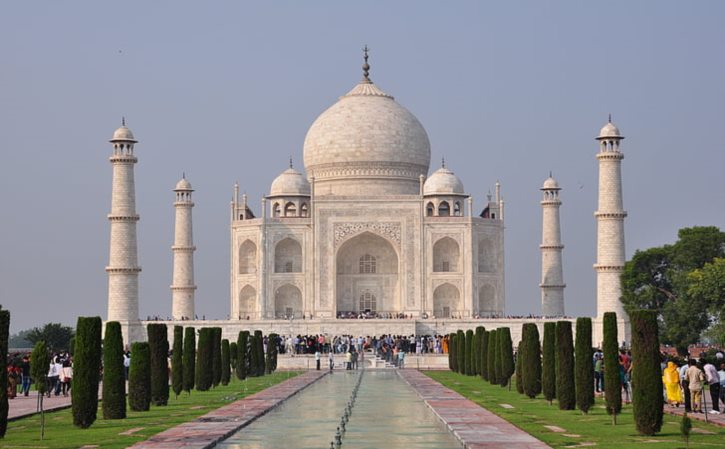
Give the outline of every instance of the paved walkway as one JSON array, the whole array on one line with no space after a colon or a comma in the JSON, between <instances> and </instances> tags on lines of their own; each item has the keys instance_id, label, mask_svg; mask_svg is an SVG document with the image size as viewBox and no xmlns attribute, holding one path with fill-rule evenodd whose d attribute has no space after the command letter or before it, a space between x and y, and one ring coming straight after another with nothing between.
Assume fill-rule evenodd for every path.
<instances>
[{"instance_id":1,"label":"paved walkway","mask_svg":"<svg viewBox=\"0 0 725 449\"><path fill-rule=\"evenodd\" d=\"M710 412L711 408L709 392L708 390L703 393L707 395L707 406L702 408L708 412L706 417L705 413L687 413L689 418L704 422L706 421L712 424L720 426L725 426L725 409L722 402L720 404L720 408L721 414L711 414ZM681 416L685 413L684 406L678 407L672 407L666 404L664 407L664 412L672 415Z\"/></svg>"},{"instance_id":2,"label":"paved walkway","mask_svg":"<svg viewBox=\"0 0 725 449\"><path fill-rule=\"evenodd\" d=\"M20 395L13 399L8 400L9 406L8 419L11 420L22 418L37 413L38 395L36 391L31 391L28 397ZM43 407L46 412L67 408L71 406L71 398L70 395L66 397L60 396L43 397Z\"/></svg>"},{"instance_id":3,"label":"paved walkway","mask_svg":"<svg viewBox=\"0 0 725 449\"><path fill-rule=\"evenodd\" d=\"M218 442L228 437L241 428L267 413L281 403L327 374L326 370L320 371L310 371L295 377L206 414L193 421L173 427L131 447L138 449L198 449L211 448Z\"/></svg>"},{"instance_id":4,"label":"paved walkway","mask_svg":"<svg viewBox=\"0 0 725 449\"><path fill-rule=\"evenodd\" d=\"M550 447L517 427L455 392L447 388L416 370L408 369L398 371L402 378L410 384L424 401L447 426L450 430L463 444L466 449L544 449Z\"/></svg>"}]
</instances>

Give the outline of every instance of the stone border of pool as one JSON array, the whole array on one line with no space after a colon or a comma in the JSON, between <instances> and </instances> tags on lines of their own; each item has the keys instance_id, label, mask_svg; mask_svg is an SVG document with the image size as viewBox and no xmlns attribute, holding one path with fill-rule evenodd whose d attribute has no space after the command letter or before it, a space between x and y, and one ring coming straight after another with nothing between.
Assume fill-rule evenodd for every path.
<instances>
[{"instance_id":1,"label":"stone border of pool","mask_svg":"<svg viewBox=\"0 0 725 449\"><path fill-rule=\"evenodd\" d=\"M459 440L466 449L543 449L551 447L510 423L446 387L417 370L406 369L398 370L398 374L412 387L426 404Z\"/></svg>"},{"instance_id":2,"label":"stone border of pool","mask_svg":"<svg viewBox=\"0 0 725 449\"><path fill-rule=\"evenodd\" d=\"M289 398L295 395L327 374L327 371L309 371L293 378L214 410L194 420L174 427L155 435L144 441L134 444L131 448L142 449L202 449L211 448L234 433L267 413Z\"/></svg>"}]
</instances>

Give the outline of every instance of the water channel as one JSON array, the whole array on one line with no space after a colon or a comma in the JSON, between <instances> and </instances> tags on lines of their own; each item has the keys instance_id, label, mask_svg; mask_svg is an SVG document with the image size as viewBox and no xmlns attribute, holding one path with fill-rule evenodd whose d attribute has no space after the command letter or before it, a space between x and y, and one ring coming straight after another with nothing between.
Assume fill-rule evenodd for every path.
<instances>
[{"instance_id":1,"label":"water channel","mask_svg":"<svg viewBox=\"0 0 725 449\"><path fill-rule=\"evenodd\" d=\"M342 441L343 449L461 449L462 445L446 428L418 396L414 390L392 370L368 371L364 372L355 402ZM217 445L225 449L329 449L360 372L350 371L335 371L286 401L282 405Z\"/></svg>"}]
</instances>

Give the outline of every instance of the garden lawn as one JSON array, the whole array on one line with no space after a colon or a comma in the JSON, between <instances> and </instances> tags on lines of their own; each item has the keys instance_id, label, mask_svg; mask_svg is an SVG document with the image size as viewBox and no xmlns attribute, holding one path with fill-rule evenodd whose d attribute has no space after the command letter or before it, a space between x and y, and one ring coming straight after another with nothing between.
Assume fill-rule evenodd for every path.
<instances>
[{"instance_id":1,"label":"garden lawn","mask_svg":"<svg viewBox=\"0 0 725 449\"><path fill-rule=\"evenodd\" d=\"M447 371L430 371L424 373L444 385L510 422L554 448L581 447L596 449L629 449L639 447L650 449L666 449L684 448L685 444L679 432L680 418L665 414L662 432L652 437L638 435L635 429L631 405L624 405L622 414L618 416L617 425L613 427L611 418L604 408L604 400L598 397L594 406L585 416L579 410L569 411L560 411L555 400L552 406L541 396L534 399L518 394L514 385L511 390L493 385L477 376L467 376ZM690 439L690 448L725 448L725 428L699 422L693 419L693 427ZM545 426L555 426L565 431L556 432L546 428ZM508 404L514 408L505 408L500 404Z\"/></svg>"},{"instance_id":2,"label":"garden lawn","mask_svg":"<svg viewBox=\"0 0 725 449\"><path fill-rule=\"evenodd\" d=\"M167 406L152 406L149 412L136 412L128 411L127 419L109 420L102 419L102 411L99 403L98 418L89 429L80 429L73 426L71 408L45 414L45 438L40 441L40 416L36 415L10 422L5 438L0 440L0 448L81 448L125 448L174 426L190 421L213 410L295 376L300 373L294 372L277 372L270 375L248 379L241 381L235 378L226 386L220 385L205 392L193 391L189 394L183 393L176 398L172 392Z\"/></svg>"}]
</instances>

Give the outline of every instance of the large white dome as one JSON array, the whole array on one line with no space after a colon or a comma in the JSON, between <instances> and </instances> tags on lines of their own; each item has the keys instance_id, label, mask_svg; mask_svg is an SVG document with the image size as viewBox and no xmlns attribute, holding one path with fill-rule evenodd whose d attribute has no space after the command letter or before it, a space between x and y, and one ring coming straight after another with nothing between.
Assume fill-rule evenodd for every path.
<instances>
[{"instance_id":1,"label":"large white dome","mask_svg":"<svg viewBox=\"0 0 725 449\"><path fill-rule=\"evenodd\" d=\"M424 128L414 115L366 78L317 118L308 131L304 144L304 163L307 174L315 179L317 193L324 195L374 195L419 194L419 176L427 174L430 161L430 143Z\"/></svg>"}]
</instances>

